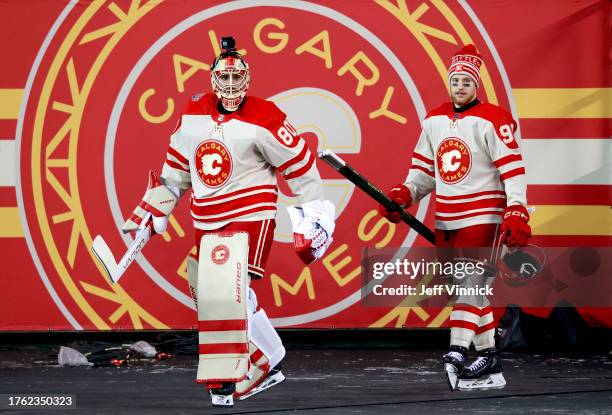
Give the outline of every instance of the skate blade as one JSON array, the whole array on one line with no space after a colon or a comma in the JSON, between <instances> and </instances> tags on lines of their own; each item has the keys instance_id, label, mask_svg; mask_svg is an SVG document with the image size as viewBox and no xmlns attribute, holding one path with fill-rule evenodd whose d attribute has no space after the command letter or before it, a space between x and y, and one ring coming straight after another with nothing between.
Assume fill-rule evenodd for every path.
<instances>
[{"instance_id":1,"label":"skate blade","mask_svg":"<svg viewBox=\"0 0 612 415\"><path fill-rule=\"evenodd\" d=\"M471 380L460 379L457 386L458 390L462 391L493 390L498 389L502 389L506 386L506 382L504 377L502 373L492 374L489 377L481 379Z\"/></svg>"},{"instance_id":2,"label":"skate blade","mask_svg":"<svg viewBox=\"0 0 612 415\"><path fill-rule=\"evenodd\" d=\"M254 388L246 394L239 397L238 400L244 400L265 390L277 385L281 383L286 379L282 372L279 372L266 378L261 384Z\"/></svg>"},{"instance_id":3,"label":"skate blade","mask_svg":"<svg viewBox=\"0 0 612 415\"><path fill-rule=\"evenodd\" d=\"M453 391L457 388L458 378L457 368L453 365L448 363L445 363L444 367L447 375L447 380L449 388Z\"/></svg>"}]
</instances>

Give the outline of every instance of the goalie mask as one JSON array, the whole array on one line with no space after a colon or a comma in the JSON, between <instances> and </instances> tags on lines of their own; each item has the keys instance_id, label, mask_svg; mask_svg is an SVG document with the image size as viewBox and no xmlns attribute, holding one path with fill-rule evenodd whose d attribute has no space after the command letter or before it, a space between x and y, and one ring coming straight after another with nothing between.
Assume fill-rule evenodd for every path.
<instances>
[{"instance_id":1,"label":"goalie mask","mask_svg":"<svg viewBox=\"0 0 612 415\"><path fill-rule=\"evenodd\" d=\"M224 37L221 41L221 47L225 50L215 60L211 67L211 81L213 90L227 111L235 111L240 105L245 97L249 86L250 78L249 67L235 48L235 40L231 37Z\"/></svg>"}]
</instances>

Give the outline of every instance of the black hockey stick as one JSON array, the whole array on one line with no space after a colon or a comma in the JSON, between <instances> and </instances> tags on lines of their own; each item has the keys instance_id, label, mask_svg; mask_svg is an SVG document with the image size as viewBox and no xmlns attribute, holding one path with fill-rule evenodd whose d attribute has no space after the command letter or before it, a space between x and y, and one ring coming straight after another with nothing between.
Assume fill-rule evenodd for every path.
<instances>
[{"instance_id":1,"label":"black hockey stick","mask_svg":"<svg viewBox=\"0 0 612 415\"><path fill-rule=\"evenodd\" d=\"M435 236L434 232L392 200L378 188L349 165L331 150L327 150L319 152L318 156L354 184L379 203L384 206L390 211L395 211L400 213L401 220L417 232L432 244L435 244Z\"/></svg>"}]
</instances>

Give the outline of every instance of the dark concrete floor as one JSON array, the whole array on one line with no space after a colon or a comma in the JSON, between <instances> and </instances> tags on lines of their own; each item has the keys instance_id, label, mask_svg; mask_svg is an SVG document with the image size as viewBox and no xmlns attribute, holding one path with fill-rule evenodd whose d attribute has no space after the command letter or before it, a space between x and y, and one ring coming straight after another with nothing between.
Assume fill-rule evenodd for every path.
<instances>
[{"instance_id":1,"label":"dark concrete floor","mask_svg":"<svg viewBox=\"0 0 612 415\"><path fill-rule=\"evenodd\" d=\"M135 364L128 367L70 368L56 366L48 352L11 350L0 351L0 394L76 394L76 409L0 410L1 413L133 414L293 413L306 414L493 414L500 415L534 413L559 414L612 414L612 360L606 355L583 358L554 358L535 355L506 354L504 358L507 387L502 390L483 392L452 392L448 390L439 362L442 350L406 351L399 349L288 349L283 371L287 377L287 382L244 401L238 401L233 409L213 409L203 387L194 383L197 356L180 355L161 362Z\"/></svg>"}]
</instances>

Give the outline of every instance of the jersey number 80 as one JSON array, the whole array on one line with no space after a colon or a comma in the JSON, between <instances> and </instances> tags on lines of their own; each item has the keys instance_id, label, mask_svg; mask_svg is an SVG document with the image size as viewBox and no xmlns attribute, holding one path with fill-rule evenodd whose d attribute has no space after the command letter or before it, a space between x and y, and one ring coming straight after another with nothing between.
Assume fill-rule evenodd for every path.
<instances>
[{"instance_id":1,"label":"jersey number 80","mask_svg":"<svg viewBox=\"0 0 612 415\"><path fill-rule=\"evenodd\" d=\"M288 147L295 147L298 142L298 135L296 130L290 124L287 120L284 120L283 125L277 130L277 135L281 142Z\"/></svg>"}]
</instances>

